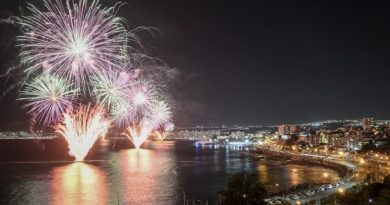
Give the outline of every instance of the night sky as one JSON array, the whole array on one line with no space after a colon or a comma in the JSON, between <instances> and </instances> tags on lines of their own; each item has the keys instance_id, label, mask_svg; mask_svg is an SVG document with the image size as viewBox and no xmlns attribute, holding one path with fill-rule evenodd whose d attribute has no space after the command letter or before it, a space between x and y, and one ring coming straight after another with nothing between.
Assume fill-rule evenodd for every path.
<instances>
[{"instance_id":1,"label":"night sky","mask_svg":"<svg viewBox=\"0 0 390 205\"><path fill-rule=\"evenodd\" d=\"M180 72L171 84L175 103L175 123L179 126L208 125L265 125L285 123L295 123L331 119L355 119L369 116L381 119L390 119L390 87L389 83L390 65L390 31L389 4L381 4L374 1L301 1L281 0L271 1L255 0L251 1L209 0L188 1L184 0L127 0L127 5L122 7L119 14L127 19L129 28L140 26L147 26L159 28L162 34L158 34L154 37L145 34L144 43L156 50L155 54ZM28 121L20 110L21 102L15 103L15 98L12 94L0 103L1 120L0 125L9 126L14 122ZM0 25L1 36L0 68L4 71L6 67L17 61L14 45L8 43L12 38L9 26ZM18 6L24 7L26 1L2 0L0 4L2 17L18 11ZM116 1L103 0L105 5Z\"/></svg>"}]
</instances>

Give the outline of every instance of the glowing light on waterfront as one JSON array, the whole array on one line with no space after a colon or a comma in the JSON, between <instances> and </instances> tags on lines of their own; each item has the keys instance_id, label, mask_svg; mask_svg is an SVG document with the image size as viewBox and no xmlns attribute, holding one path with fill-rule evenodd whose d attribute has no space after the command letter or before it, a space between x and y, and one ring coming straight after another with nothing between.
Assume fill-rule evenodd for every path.
<instances>
[{"instance_id":1,"label":"glowing light on waterfront","mask_svg":"<svg viewBox=\"0 0 390 205\"><path fill-rule=\"evenodd\" d=\"M328 177L329 176L328 173L325 172L323 175L324 177Z\"/></svg>"},{"instance_id":2,"label":"glowing light on waterfront","mask_svg":"<svg viewBox=\"0 0 390 205\"><path fill-rule=\"evenodd\" d=\"M127 56L127 44L129 36L127 30L124 28L122 19L114 15L119 4L113 7L103 7L98 0L80 0L76 2L68 0L64 1L60 0L48 1L50 0L43 0L45 10L41 10L30 3L28 8L33 14L22 18L19 23L27 31L18 37L18 44L22 50L20 54L22 63L29 66L26 71L35 73L41 69L46 73L54 73L62 78L74 80L84 87L89 77L107 70L117 70L122 69L123 63Z\"/></svg>"},{"instance_id":3,"label":"glowing light on waterfront","mask_svg":"<svg viewBox=\"0 0 390 205\"><path fill-rule=\"evenodd\" d=\"M154 130L156 131L153 131L152 135L156 136L158 140L163 141L164 141L166 137L170 135L172 133L167 132L162 130L163 131L158 130Z\"/></svg>"},{"instance_id":4,"label":"glowing light on waterfront","mask_svg":"<svg viewBox=\"0 0 390 205\"><path fill-rule=\"evenodd\" d=\"M86 156L98 138L106 134L109 125L108 121L104 119L103 112L99 107L93 107L89 106L80 106L75 112L71 113L64 113L64 119L63 124L60 124L57 128L57 132L61 134L67 141L69 146L69 154L74 157L75 157L76 161L83 161Z\"/></svg>"},{"instance_id":5,"label":"glowing light on waterfront","mask_svg":"<svg viewBox=\"0 0 390 205\"><path fill-rule=\"evenodd\" d=\"M169 135L174 134L172 133L174 129L174 124L171 122L170 122L166 124L163 128L155 130L152 134L156 137L157 137L158 140L162 141L166 139Z\"/></svg>"},{"instance_id":6,"label":"glowing light on waterfront","mask_svg":"<svg viewBox=\"0 0 390 205\"><path fill-rule=\"evenodd\" d=\"M122 133L122 134L130 139L136 149L139 149L141 146L149 136L153 128L152 124L149 124L151 123L147 121L143 121L139 124L134 124L127 127L124 133Z\"/></svg>"},{"instance_id":7,"label":"glowing light on waterfront","mask_svg":"<svg viewBox=\"0 0 390 205\"><path fill-rule=\"evenodd\" d=\"M72 106L73 101L77 92L77 89L72 89L70 84L64 80L49 74L42 76L34 79L31 83L27 83L23 90L20 92L20 96L19 100L24 100L29 101L24 107L29 109L29 113L33 114L36 119L46 125L59 121L61 117L62 113Z\"/></svg>"}]
</instances>

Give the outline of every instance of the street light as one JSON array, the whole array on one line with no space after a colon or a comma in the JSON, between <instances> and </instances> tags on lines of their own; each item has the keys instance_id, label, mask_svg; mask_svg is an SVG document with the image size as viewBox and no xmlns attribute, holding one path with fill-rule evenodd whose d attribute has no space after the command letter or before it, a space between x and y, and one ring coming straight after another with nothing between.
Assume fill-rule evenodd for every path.
<instances>
[{"instance_id":1,"label":"street light","mask_svg":"<svg viewBox=\"0 0 390 205\"><path fill-rule=\"evenodd\" d=\"M328 177L328 173L325 172L323 175L325 176L323 177Z\"/></svg>"},{"instance_id":2,"label":"street light","mask_svg":"<svg viewBox=\"0 0 390 205\"><path fill-rule=\"evenodd\" d=\"M343 188L339 188L338 191L341 195L342 194L344 193L344 189Z\"/></svg>"}]
</instances>

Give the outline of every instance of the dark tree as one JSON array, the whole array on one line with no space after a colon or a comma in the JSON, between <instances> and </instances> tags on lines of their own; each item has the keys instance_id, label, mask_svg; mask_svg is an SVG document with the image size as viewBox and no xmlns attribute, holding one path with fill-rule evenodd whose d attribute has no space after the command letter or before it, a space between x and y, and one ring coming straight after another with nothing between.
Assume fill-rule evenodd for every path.
<instances>
[{"instance_id":1,"label":"dark tree","mask_svg":"<svg viewBox=\"0 0 390 205\"><path fill-rule=\"evenodd\" d=\"M266 198L267 192L264 187L260 184L258 172L253 173L242 173L236 174L231 177L228 182L227 188L222 192L222 200L223 198L222 205L260 205L265 204L264 199Z\"/></svg>"}]
</instances>

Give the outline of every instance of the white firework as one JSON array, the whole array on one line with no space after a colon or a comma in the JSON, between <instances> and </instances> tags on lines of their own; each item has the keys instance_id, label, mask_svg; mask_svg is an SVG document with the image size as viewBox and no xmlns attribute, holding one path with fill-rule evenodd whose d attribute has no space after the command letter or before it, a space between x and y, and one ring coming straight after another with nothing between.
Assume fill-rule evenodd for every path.
<instances>
[{"instance_id":1,"label":"white firework","mask_svg":"<svg viewBox=\"0 0 390 205\"><path fill-rule=\"evenodd\" d=\"M95 96L100 105L104 106L109 109L111 109L116 106L122 106L123 104L127 104L130 85L129 82L120 78L123 78L121 74L109 73L110 74L96 75L92 77L91 82Z\"/></svg>"},{"instance_id":2,"label":"white firework","mask_svg":"<svg viewBox=\"0 0 390 205\"><path fill-rule=\"evenodd\" d=\"M125 102L121 102L123 103L116 104L111 111L111 115L112 121L117 127L122 128L130 125L134 120L136 116L136 110L132 104Z\"/></svg>"},{"instance_id":3,"label":"white firework","mask_svg":"<svg viewBox=\"0 0 390 205\"><path fill-rule=\"evenodd\" d=\"M155 87L152 82L148 81L141 80L137 80L137 81L133 83L130 89L130 96L129 94L130 101L133 105L135 109L143 115L144 113L148 112L153 104L157 99L158 95L158 93Z\"/></svg>"},{"instance_id":4,"label":"white firework","mask_svg":"<svg viewBox=\"0 0 390 205\"><path fill-rule=\"evenodd\" d=\"M108 129L109 125L108 121L104 117L104 113L102 109L98 107L93 107L89 106L81 106L77 108L74 112L70 112L64 113L64 118L63 123L57 126L56 132L62 135L67 140L69 147L69 155L74 156L76 161L83 161L87 154L99 137L104 136Z\"/></svg>"},{"instance_id":5,"label":"white firework","mask_svg":"<svg viewBox=\"0 0 390 205\"><path fill-rule=\"evenodd\" d=\"M115 15L117 6L105 8L101 5L99 0L80 0L76 1L64 0L43 0L45 9L41 10L33 5L29 4L29 9L32 13L31 15L22 17L19 24L27 31L17 38L18 44L22 50L20 54L21 60L23 64L28 65L26 72L32 72L37 73L41 68L46 73L54 73L62 78L71 79L76 81L80 87L86 87L88 78L93 74L99 74L103 71L122 68L123 63L127 56L127 51L128 33L123 24L123 20Z\"/></svg>"},{"instance_id":6,"label":"white firework","mask_svg":"<svg viewBox=\"0 0 390 205\"><path fill-rule=\"evenodd\" d=\"M162 127L169 122L170 122L172 115L171 109L165 101L156 101L151 107L150 112L147 113L147 119L153 124L153 128L157 128Z\"/></svg>"}]
</instances>

